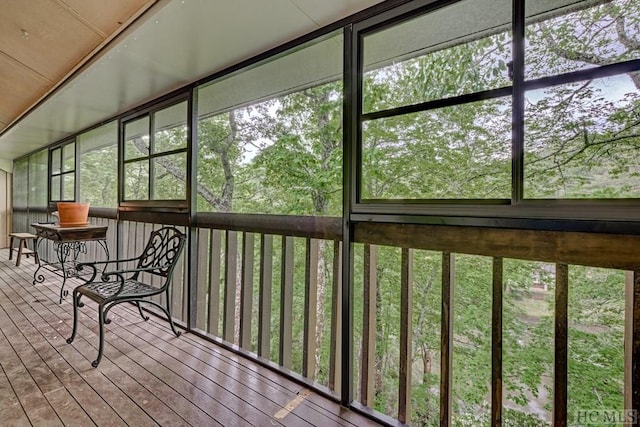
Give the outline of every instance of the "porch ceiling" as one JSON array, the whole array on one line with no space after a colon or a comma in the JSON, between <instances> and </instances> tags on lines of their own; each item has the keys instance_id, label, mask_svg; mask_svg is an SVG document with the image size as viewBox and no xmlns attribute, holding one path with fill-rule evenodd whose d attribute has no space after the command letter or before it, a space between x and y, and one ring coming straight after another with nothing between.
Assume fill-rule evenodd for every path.
<instances>
[{"instance_id":1,"label":"porch ceiling","mask_svg":"<svg viewBox=\"0 0 640 427\"><path fill-rule=\"evenodd\" d=\"M0 91L0 131L5 129L41 99L67 79L76 69L86 62L154 4L157 0L117 0L106 2L99 0L31 0L27 2L20 0L3 0L0 10ZM3 144L0 158L6 153Z\"/></svg>"},{"instance_id":2,"label":"porch ceiling","mask_svg":"<svg viewBox=\"0 0 640 427\"><path fill-rule=\"evenodd\" d=\"M241 0L230 1L218 0L117 0L106 2L99 0L3 0L0 16L0 134L0 158L12 160L193 81L234 64L380 2L381 0Z\"/></svg>"}]
</instances>

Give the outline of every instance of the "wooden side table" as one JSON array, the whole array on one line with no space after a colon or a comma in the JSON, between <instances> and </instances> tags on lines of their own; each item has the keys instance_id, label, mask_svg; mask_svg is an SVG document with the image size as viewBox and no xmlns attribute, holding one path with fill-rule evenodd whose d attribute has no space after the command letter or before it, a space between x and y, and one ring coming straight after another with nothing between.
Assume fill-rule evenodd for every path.
<instances>
[{"instance_id":1,"label":"wooden side table","mask_svg":"<svg viewBox=\"0 0 640 427\"><path fill-rule=\"evenodd\" d=\"M14 249L17 253L16 266L20 266L21 258L23 254L27 257L30 256L34 256L34 260L37 265L38 263L38 258L37 251L27 248L27 241L34 240L37 236L30 233L10 233L10 245L9 260L12 260ZM18 248L14 248L14 241L16 238L18 241Z\"/></svg>"}]
</instances>

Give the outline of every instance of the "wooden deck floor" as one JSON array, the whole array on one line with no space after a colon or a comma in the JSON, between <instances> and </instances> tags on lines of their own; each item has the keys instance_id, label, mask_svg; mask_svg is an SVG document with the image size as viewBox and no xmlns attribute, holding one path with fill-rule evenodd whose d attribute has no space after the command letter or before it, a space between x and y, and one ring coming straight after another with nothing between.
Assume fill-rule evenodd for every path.
<instances>
[{"instance_id":1,"label":"wooden deck floor","mask_svg":"<svg viewBox=\"0 0 640 427\"><path fill-rule=\"evenodd\" d=\"M142 321L136 311L124 305L112 310L112 324L107 325L105 356L96 370L89 365L96 355L98 339L95 305L89 301L82 311L78 336L72 345L64 341L71 334L72 308L69 296L60 306L58 300L60 278L49 274L43 284L31 285L35 267L31 258L24 260L19 268L8 260L8 250L0 250L0 425L13 426L31 425L170 426L242 426L246 425L329 426L368 426L376 423L314 393L306 394L305 388L265 368L192 334L184 333L178 339L173 336L165 323L152 317L148 322Z\"/></svg>"}]
</instances>

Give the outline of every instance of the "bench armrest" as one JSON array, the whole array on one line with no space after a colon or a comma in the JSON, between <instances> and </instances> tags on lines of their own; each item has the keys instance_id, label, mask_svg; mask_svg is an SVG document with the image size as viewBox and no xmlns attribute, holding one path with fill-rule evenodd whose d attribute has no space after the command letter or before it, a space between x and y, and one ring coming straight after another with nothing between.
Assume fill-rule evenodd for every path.
<instances>
[{"instance_id":1,"label":"bench armrest","mask_svg":"<svg viewBox=\"0 0 640 427\"><path fill-rule=\"evenodd\" d=\"M139 260L140 257L134 257L136 258L125 259L121 259L101 261L95 261L78 263L75 270L79 272L87 268L91 269L91 275L89 279L85 280L86 284L87 283L93 282L97 274L98 270L97 266L105 266L102 268L103 272L104 272L109 264L130 262Z\"/></svg>"},{"instance_id":2,"label":"bench armrest","mask_svg":"<svg viewBox=\"0 0 640 427\"><path fill-rule=\"evenodd\" d=\"M164 265L162 266L153 266L141 268L114 270L104 271L101 276L103 281L108 281L103 278L113 275L124 275L132 273L147 272L151 272L157 270L161 270L168 267L168 265Z\"/></svg>"}]
</instances>

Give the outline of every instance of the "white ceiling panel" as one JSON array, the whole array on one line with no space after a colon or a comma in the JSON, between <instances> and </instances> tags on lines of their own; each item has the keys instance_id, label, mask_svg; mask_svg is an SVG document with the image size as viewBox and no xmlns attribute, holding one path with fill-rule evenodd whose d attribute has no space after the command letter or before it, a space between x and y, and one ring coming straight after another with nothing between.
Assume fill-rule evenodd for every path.
<instances>
[{"instance_id":1,"label":"white ceiling panel","mask_svg":"<svg viewBox=\"0 0 640 427\"><path fill-rule=\"evenodd\" d=\"M13 159L171 91L188 83L220 70L380 2L381 0L178 0L166 0L158 5L131 28L123 33L108 51L104 51L80 73L9 130L0 136L0 158Z\"/></svg>"},{"instance_id":2,"label":"white ceiling panel","mask_svg":"<svg viewBox=\"0 0 640 427\"><path fill-rule=\"evenodd\" d=\"M337 21L342 18L353 14L363 9L362 5L363 1L355 0L289 0L294 4L306 15L312 20L322 25ZM379 2L375 1L367 5L371 6Z\"/></svg>"}]
</instances>

